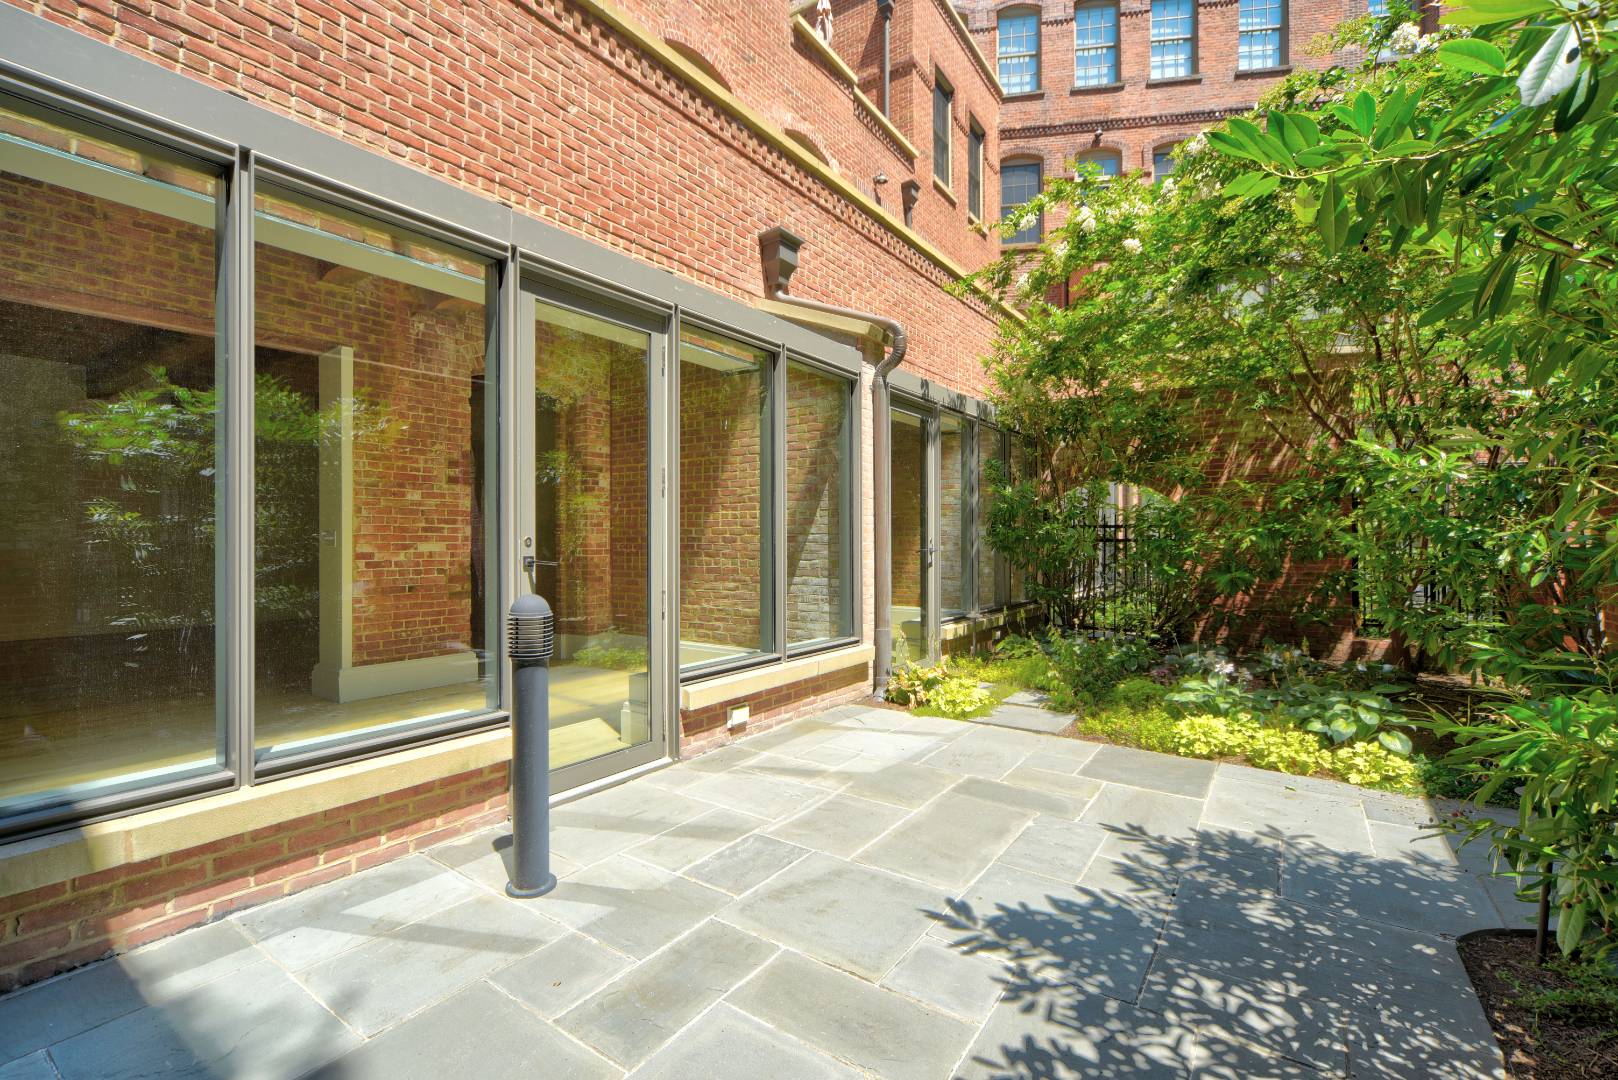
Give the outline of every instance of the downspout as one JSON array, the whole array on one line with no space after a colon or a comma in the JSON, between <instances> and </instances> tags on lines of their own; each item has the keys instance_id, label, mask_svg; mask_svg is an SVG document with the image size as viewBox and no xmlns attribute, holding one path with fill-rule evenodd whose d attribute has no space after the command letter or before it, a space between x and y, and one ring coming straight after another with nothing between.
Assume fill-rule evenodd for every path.
<instances>
[{"instance_id":1,"label":"downspout","mask_svg":"<svg viewBox=\"0 0 1618 1080\"><path fill-rule=\"evenodd\" d=\"M881 69L881 108L883 115L891 118L890 97L891 56L890 49L891 20L894 0L877 0L877 9L882 20Z\"/></svg>"},{"instance_id":2,"label":"downspout","mask_svg":"<svg viewBox=\"0 0 1618 1080\"><path fill-rule=\"evenodd\" d=\"M907 335L901 323L882 315L788 295L789 279L797 267L801 239L783 228L775 227L760 234L762 259L770 298L778 302L821 313L871 323L887 332L887 353L874 367L870 395L873 436L872 485L873 523L874 689L878 696L885 696L892 660L891 613L891 441L888 375L903 362L907 347Z\"/></svg>"}]
</instances>

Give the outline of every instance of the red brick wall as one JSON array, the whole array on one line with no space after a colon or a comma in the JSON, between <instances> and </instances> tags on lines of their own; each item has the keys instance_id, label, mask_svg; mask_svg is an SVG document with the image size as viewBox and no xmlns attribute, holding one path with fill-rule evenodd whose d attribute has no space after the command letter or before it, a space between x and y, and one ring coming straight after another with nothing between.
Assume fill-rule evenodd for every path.
<instances>
[{"instance_id":1,"label":"red brick wall","mask_svg":"<svg viewBox=\"0 0 1618 1080\"><path fill-rule=\"evenodd\" d=\"M219 918L235 910L328 882L506 818L507 765L501 764L405 789L136 863L115 867L23 893L0 897L0 992Z\"/></svg>"},{"instance_id":2,"label":"red brick wall","mask_svg":"<svg viewBox=\"0 0 1618 1080\"><path fill-rule=\"evenodd\" d=\"M848 393L845 381L794 365L787 366L786 499L787 626L789 643L834 636L845 630L840 624L842 604L834 586L848 569L844 538L847 530L842 485L847 453Z\"/></svg>"},{"instance_id":3,"label":"red brick wall","mask_svg":"<svg viewBox=\"0 0 1618 1080\"><path fill-rule=\"evenodd\" d=\"M863 665L791 683L761 693L696 710L681 712L682 756L688 757L707 752L744 735L760 733L812 712L838 704L863 698L869 693L870 681L869 665ZM728 709L745 701L752 709L747 726L733 734L726 727Z\"/></svg>"}]
</instances>

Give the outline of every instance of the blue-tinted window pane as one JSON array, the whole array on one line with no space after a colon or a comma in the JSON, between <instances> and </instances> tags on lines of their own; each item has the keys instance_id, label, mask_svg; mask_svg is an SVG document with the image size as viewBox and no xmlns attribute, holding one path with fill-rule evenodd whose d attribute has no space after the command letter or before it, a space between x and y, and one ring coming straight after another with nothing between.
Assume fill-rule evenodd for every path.
<instances>
[{"instance_id":1,"label":"blue-tinted window pane","mask_svg":"<svg viewBox=\"0 0 1618 1080\"><path fill-rule=\"evenodd\" d=\"M1388 7L1387 0L1368 0L1367 10L1370 15L1378 17L1385 17L1388 13Z\"/></svg>"},{"instance_id":2,"label":"blue-tinted window pane","mask_svg":"<svg viewBox=\"0 0 1618 1080\"><path fill-rule=\"evenodd\" d=\"M1174 172L1174 163L1172 155L1178 144L1160 148L1154 151L1153 160L1153 175L1154 181L1160 183Z\"/></svg>"},{"instance_id":3,"label":"blue-tinted window pane","mask_svg":"<svg viewBox=\"0 0 1618 1080\"><path fill-rule=\"evenodd\" d=\"M1006 94L1028 93L1038 89L1039 15L1033 11L1001 14L998 24L998 77Z\"/></svg>"},{"instance_id":4,"label":"blue-tinted window pane","mask_svg":"<svg viewBox=\"0 0 1618 1080\"><path fill-rule=\"evenodd\" d=\"M935 85L933 99L933 156L934 176L948 188L951 182L950 146L952 93L940 79Z\"/></svg>"},{"instance_id":5,"label":"blue-tinted window pane","mask_svg":"<svg viewBox=\"0 0 1618 1080\"><path fill-rule=\"evenodd\" d=\"M1282 37L1282 0L1240 0L1238 50L1238 70L1250 70L1277 67L1283 64Z\"/></svg>"},{"instance_id":6,"label":"blue-tinted window pane","mask_svg":"<svg viewBox=\"0 0 1618 1080\"><path fill-rule=\"evenodd\" d=\"M1193 53L1194 31L1194 0L1153 0L1151 22L1150 79L1162 79L1188 76L1195 73Z\"/></svg>"},{"instance_id":7,"label":"blue-tinted window pane","mask_svg":"<svg viewBox=\"0 0 1618 1080\"><path fill-rule=\"evenodd\" d=\"M1011 218L1022 205L1039 194L1041 186L1040 166L1036 163L1002 165L1001 171L1002 219ZM1042 218L1037 218L1026 226L1006 238L1006 243L1036 243L1042 235Z\"/></svg>"},{"instance_id":8,"label":"blue-tinted window pane","mask_svg":"<svg viewBox=\"0 0 1618 1080\"><path fill-rule=\"evenodd\" d=\"M1080 159L1081 165L1092 165L1098 168L1103 177L1118 177L1121 173L1121 159L1118 153L1111 151L1097 151L1083 155Z\"/></svg>"},{"instance_id":9,"label":"blue-tinted window pane","mask_svg":"<svg viewBox=\"0 0 1618 1080\"><path fill-rule=\"evenodd\" d=\"M1110 85L1118 81L1118 62L1117 7L1111 4L1078 7L1075 12L1075 74L1074 85L1078 87Z\"/></svg>"}]
</instances>

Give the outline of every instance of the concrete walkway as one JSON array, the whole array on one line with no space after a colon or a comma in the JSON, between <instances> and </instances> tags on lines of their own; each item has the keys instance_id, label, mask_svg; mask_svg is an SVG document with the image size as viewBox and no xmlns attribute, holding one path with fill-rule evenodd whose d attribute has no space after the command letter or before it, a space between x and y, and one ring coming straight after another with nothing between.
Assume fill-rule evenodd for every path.
<instances>
[{"instance_id":1,"label":"concrete walkway","mask_svg":"<svg viewBox=\"0 0 1618 1080\"><path fill-rule=\"evenodd\" d=\"M877 709L842 707L570 804L553 815L559 890L524 904L503 897L505 836L484 832L227 919L0 1000L0 1078L222 1077L723 1078L1176 1077L1473 1077L1502 1075L1498 1051L1451 942L1455 935L1524 918L1507 885L1416 827L1432 814L1426 804L1317 781Z\"/></svg>"}]
</instances>

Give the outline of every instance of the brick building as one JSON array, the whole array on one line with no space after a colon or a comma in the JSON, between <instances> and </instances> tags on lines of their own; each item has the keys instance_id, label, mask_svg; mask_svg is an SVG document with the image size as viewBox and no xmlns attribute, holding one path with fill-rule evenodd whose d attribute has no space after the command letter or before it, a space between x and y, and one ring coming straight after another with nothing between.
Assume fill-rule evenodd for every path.
<instances>
[{"instance_id":1,"label":"brick building","mask_svg":"<svg viewBox=\"0 0 1618 1080\"><path fill-rule=\"evenodd\" d=\"M967 0L959 6L982 53L994 59L1006 94L998 132L1003 201L1015 206L1018 196L1037 191L1046 176L1070 174L1073 161L1092 162L1106 174L1140 173L1158 180L1172 170L1171 150L1210 125L1253 108L1260 96L1296 67L1325 67L1335 58L1310 46L1342 21L1367 15L1366 0L1042 0L1028 3ZM1034 241L1039 233L1036 225L1016 240ZM1379 0L1369 0L1380 14Z\"/></svg>"},{"instance_id":2,"label":"brick building","mask_svg":"<svg viewBox=\"0 0 1618 1080\"><path fill-rule=\"evenodd\" d=\"M1072 93L1074 9L1049 7L1035 20L1033 89L1001 87L1027 53L1002 55L993 8L931 0L736 3L647 0L294 0L98 0L79 4L10 0L0 6L0 679L0 991L376 864L505 817L511 693L502 617L516 595L546 595L556 616L551 705L553 786L564 800L880 685L891 662L937 656L1001 632L1023 616L1020 579L981 543L981 476L995 458L1026 469L1024 449L984 403L984 357L1006 309L948 288L1002 251L991 225L1033 178L1005 171L1034 155L1046 171L1102 138L1125 169L1149 164L1152 150L1250 102L1274 72L1230 72L1237 4L1202 4L1195 75L1147 86L1145 8L1122 10L1116 77ZM1308 35L1343 11L1281 12L1290 63Z\"/></svg>"},{"instance_id":3,"label":"brick building","mask_svg":"<svg viewBox=\"0 0 1618 1080\"><path fill-rule=\"evenodd\" d=\"M1006 310L945 289L997 254L999 81L957 12L942 0L834 6L835 31L816 32L814 6L588 0L114 2L0 4L0 607L0 990L392 858L505 815L511 694L501 623L513 596L539 591L556 618L551 707L553 783L563 798L646 771L821 704L870 694L894 632L904 657L924 658L981 638L1020 616L1014 580L978 539L980 470L1017 449L983 402L983 357Z\"/></svg>"}]
</instances>

